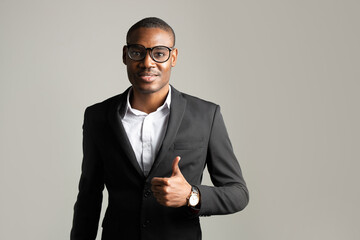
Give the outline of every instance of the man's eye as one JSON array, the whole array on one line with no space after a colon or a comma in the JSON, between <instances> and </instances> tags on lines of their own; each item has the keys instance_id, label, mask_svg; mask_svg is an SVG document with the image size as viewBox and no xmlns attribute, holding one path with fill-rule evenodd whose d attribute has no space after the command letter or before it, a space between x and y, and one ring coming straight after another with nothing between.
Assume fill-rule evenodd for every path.
<instances>
[{"instance_id":1,"label":"man's eye","mask_svg":"<svg viewBox=\"0 0 360 240\"><path fill-rule=\"evenodd\" d=\"M140 56L141 54L141 52L139 51L133 51L132 50L131 55L136 56Z\"/></svg>"},{"instance_id":2,"label":"man's eye","mask_svg":"<svg viewBox=\"0 0 360 240\"><path fill-rule=\"evenodd\" d=\"M163 57L167 56L167 53L163 51L158 51L154 53L154 57Z\"/></svg>"},{"instance_id":3,"label":"man's eye","mask_svg":"<svg viewBox=\"0 0 360 240\"><path fill-rule=\"evenodd\" d=\"M157 52L156 51L155 56L160 57L161 57L165 56L165 53L159 52Z\"/></svg>"}]
</instances>

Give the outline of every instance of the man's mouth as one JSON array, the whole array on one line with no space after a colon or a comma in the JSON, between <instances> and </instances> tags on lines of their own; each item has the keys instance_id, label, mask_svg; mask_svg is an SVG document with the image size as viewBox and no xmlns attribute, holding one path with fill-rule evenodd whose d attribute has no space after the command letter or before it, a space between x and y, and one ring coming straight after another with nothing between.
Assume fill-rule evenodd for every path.
<instances>
[{"instance_id":1,"label":"man's mouth","mask_svg":"<svg viewBox=\"0 0 360 240\"><path fill-rule=\"evenodd\" d=\"M138 75L141 79L145 81L150 82L156 79L159 75L155 73L149 72L140 72Z\"/></svg>"}]
</instances>

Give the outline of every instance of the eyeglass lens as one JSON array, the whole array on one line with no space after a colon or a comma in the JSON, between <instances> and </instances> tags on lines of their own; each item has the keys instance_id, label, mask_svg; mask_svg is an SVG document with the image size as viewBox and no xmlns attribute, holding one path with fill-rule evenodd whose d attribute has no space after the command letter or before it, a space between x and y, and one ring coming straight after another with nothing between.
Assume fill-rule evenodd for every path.
<instances>
[{"instance_id":1,"label":"eyeglass lens","mask_svg":"<svg viewBox=\"0 0 360 240\"><path fill-rule=\"evenodd\" d=\"M159 46L152 48L152 50L150 52L152 59L158 62L164 62L168 60L170 56L170 49L169 49L166 47L160 46ZM129 56L132 60L139 61L144 59L147 53L147 49L143 46L139 45L133 45L128 47L128 52Z\"/></svg>"}]
</instances>

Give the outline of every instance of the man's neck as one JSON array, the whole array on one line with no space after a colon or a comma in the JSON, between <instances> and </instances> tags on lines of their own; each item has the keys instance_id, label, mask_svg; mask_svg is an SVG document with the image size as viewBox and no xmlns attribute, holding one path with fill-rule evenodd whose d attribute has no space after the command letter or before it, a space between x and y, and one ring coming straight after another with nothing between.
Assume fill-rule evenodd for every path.
<instances>
[{"instance_id":1,"label":"man's neck","mask_svg":"<svg viewBox=\"0 0 360 240\"><path fill-rule=\"evenodd\" d=\"M161 106L163 105L166 99L167 95L169 91L169 85L168 85L164 87L160 91L153 93L142 93L137 91L133 88L131 93L130 98L131 107L140 111L144 112L148 114L155 111Z\"/></svg>"}]
</instances>

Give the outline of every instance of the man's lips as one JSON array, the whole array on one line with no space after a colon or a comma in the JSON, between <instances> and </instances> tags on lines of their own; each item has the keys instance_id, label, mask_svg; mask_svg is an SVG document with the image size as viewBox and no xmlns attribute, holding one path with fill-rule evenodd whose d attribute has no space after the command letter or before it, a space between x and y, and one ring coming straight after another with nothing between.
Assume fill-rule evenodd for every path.
<instances>
[{"instance_id":1,"label":"man's lips","mask_svg":"<svg viewBox=\"0 0 360 240\"><path fill-rule=\"evenodd\" d=\"M138 75L141 76L158 76L159 74L155 72L139 72Z\"/></svg>"},{"instance_id":2,"label":"man's lips","mask_svg":"<svg viewBox=\"0 0 360 240\"><path fill-rule=\"evenodd\" d=\"M138 76L143 80L148 81L153 81L157 76L158 78L159 74L151 72L141 72L137 74L139 75Z\"/></svg>"}]
</instances>

